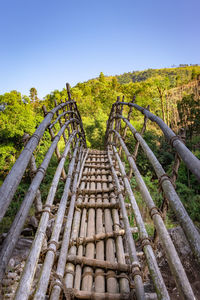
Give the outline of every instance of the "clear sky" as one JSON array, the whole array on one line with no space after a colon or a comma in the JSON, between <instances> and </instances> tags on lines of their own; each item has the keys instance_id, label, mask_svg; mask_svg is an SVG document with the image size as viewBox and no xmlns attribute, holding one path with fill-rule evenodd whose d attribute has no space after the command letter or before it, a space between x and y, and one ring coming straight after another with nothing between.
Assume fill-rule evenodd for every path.
<instances>
[{"instance_id":1,"label":"clear sky","mask_svg":"<svg viewBox=\"0 0 200 300\"><path fill-rule=\"evenodd\" d=\"M65 82L69 82L72 86L78 83L98 76L101 71L106 75L113 75L135 70L141 70L149 68L159 68L168 67L182 63L200 63L200 0L81 0L0 0L0 94L15 89L29 96L29 88L34 87L38 90L38 94L41 98L55 89L61 89L65 86Z\"/></svg>"}]
</instances>

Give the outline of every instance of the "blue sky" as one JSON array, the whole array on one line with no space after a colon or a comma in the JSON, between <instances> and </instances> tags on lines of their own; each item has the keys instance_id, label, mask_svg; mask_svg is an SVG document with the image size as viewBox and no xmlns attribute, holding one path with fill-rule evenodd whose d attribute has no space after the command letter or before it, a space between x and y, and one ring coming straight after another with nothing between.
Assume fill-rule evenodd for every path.
<instances>
[{"instance_id":1,"label":"blue sky","mask_svg":"<svg viewBox=\"0 0 200 300\"><path fill-rule=\"evenodd\" d=\"M200 0L170 0L166 1L158 0L100 0L53 0L0 0L0 94L15 89L29 96L29 89L34 86L38 91L39 97L43 97L55 89L62 89L67 81L72 85L98 76L101 71L106 75L113 75L135 70L141 70L149 68L162 68L183 63L200 63Z\"/></svg>"}]
</instances>

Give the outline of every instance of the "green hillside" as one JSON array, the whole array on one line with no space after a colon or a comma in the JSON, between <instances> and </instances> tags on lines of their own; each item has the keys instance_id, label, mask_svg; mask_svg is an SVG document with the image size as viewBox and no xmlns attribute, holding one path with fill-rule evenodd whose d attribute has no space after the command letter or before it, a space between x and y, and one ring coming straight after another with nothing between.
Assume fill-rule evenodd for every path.
<instances>
[{"instance_id":1,"label":"green hillside","mask_svg":"<svg viewBox=\"0 0 200 300\"><path fill-rule=\"evenodd\" d=\"M159 69L152 69L141 71L136 71L115 76L105 76L101 72L98 78L92 79L82 83L79 83L71 89L72 96L77 102L82 119L87 139L87 145L92 148L103 148L106 123L112 104L116 101L117 97L125 97L125 101L131 101L134 96L137 104L144 107L150 106L150 111L162 118L168 115L169 125L178 133L178 128L174 128L170 120L173 120L175 110L180 116L177 126L186 128L186 144L200 159L200 136L196 133L200 132L200 101L191 92L189 95L183 94L181 101L168 104L166 94L172 88L181 86L195 81L200 73L200 66L188 66L184 67ZM51 110L54 106L54 98L59 103L66 100L67 94L66 89L53 91L47 95L44 100L37 99L37 89L33 88L30 91L30 95L25 96L15 90L0 96L0 181L3 180L16 160L23 147L23 137L24 133L32 134L43 118L42 105L46 104L47 110ZM199 213L200 205L200 199L197 195L200 191L196 180L181 163L177 185L177 189L186 205L194 221L200 223L200 217ZM172 169L174 153L161 135L157 127L149 123L145 135L146 139L164 167L166 171L170 174ZM145 179L150 187L152 180L155 180L155 176L150 174L150 170L144 155L139 152L138 160L138 164ZM134 112L132 121L137 130L141 129L143 122L143 117L139 112ZM133 138L129 137L129 149L132 150L134 142ZM45 152L48 147L42 142L39 149ZM51 142L47 133L46 144ZM18 195L23 194L23 185L21 190ZM190 204L186 201L190 197ZM153 194L157 191L152 190Z\"/></svg>"}]
</instances>

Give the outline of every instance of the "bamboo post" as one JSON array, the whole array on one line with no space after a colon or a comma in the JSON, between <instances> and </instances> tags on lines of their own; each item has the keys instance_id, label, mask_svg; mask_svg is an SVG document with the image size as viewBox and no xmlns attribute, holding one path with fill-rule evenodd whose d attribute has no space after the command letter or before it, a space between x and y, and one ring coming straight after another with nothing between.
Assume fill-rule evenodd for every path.
<instances>
[{"instance_id":1,"label":"bamboo post","mask_svg":"<svg viewBox=\"0 0 200 300\"><path fill-rule=\"evenodd\" d=\"M58 161L62 158L61 157L60 152L57 145L56 144L55 153L56 154ZM53 130L50 128L49 127L49 131L51 138L52 141L55 137ZM45 105L43 105L42 108L43 108L44 116L48 115L47 114L47 110ZM62 172L62 176L65 181L66 178L66 174L64 168L63 168ZM64 135L64 130L63 133ZM61 127L62 129L62 126Z\"/></svg>"},{"instance_id":2,"label":"bamboo post","mask_svg":"<svg viewBox=\"0 0 200 300\"><path fill-rule=\"evenodd\" d=\"M63 133L63 138L65 142L65 145L67 143L67 139L64 131ZM59 121L60 129L63 125L61 119L59 119ZM57 103L57 102L55 98L54 101L55 106L56 108L58 104ZM59 116L59 112L57 110L56 114L58 118Z\"/></svg>"},{"instance_id":3,"label":"bamboo post","mask_svg":"<svg viewBox=\"0 0 200 300\"><path fill-rule=\"evenodd\" d=\"M144 116L144 123L140 133L141 137L142 136L146 130L146 126L148 119L145 114ZM137 141L136 142L135 148L134 153L133 155L135 161L136 160L139 148L140 143ZM149 104L146 109L149 111L149 106L150 108Z\"/></svg>"},{"instance_id":4,"label":"bamboo post","mask_svg":"<svg viewBox=\"0 0 200 300\"><path fill-rule=\"evenodd\" d=\"M124 139L122 140L125 140L128 128L127 124L125 124L125 126L122 138ZM132 113L133 107L129 107L128 116L127 115L127 120L130 121L130 118ZM119 147L119 154L121 158L121 153L122 149L121 144ZM134 94L134 96L131 102L132 103L134 103L136 98Z\"/></svg>"},{"instance_id":5,"label":"bamboo post","mask_svg":"<svg viewBox=\"0 0 200 300\"><path fill-rule=\"evenodd\" d=\"M33 180L35 173L36 175L37 169L37 168L34 155L32 153L29 165L30 169L29 173L30 175L31 181ZM36 193L36 196L34 201L35 207L35 209L36 213L42 210L42 206L41 193L39 189L38 189ZM30 138L30 135L28 134L24 134L23 139L24 145L25 147L27 143Z\"/></svg>"}]
</instances>

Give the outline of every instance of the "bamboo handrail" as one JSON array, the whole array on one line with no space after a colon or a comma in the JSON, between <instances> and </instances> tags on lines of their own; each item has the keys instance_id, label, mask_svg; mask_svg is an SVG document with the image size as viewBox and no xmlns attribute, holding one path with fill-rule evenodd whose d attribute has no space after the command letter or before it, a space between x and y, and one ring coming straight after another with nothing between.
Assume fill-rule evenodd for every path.
<instances>
[{"instance_id":1,"label":"bamboo handrail","mask_svg":"<svg viewBox=\"0 0 200 300\"><path fill-rule=\"evenodd\" d=\"M176 150L190 171L195 175L199 182L200 182L200 161L184 144L175 134L164 122L162 119L152 113L148 111L148 109L142 107L134 103L122 102L117 102L112 105L126 105L130 107L131 106L133 107L142 113L149 119L153 122L157 123L157 124L163 132L168 141Z\"/></svg>"},{"instance_id":2,"label":"bamboo handrail","mask_svg":"<svg viewBox=\"0 0 200 300\"><path fill-rule=\"evenodd\" d=\"M33 152L36 148L47 127L48 127L55 113L60 109L61 109L69 103L73 103L75 101L69 101L61 104L51 110L46 116L35 132L31 137L30 139L23 150L6 178L0 188L0 221L1 221L13 197L25 171L30 160L31 156Z\"/></svg>"}]
</instances>

